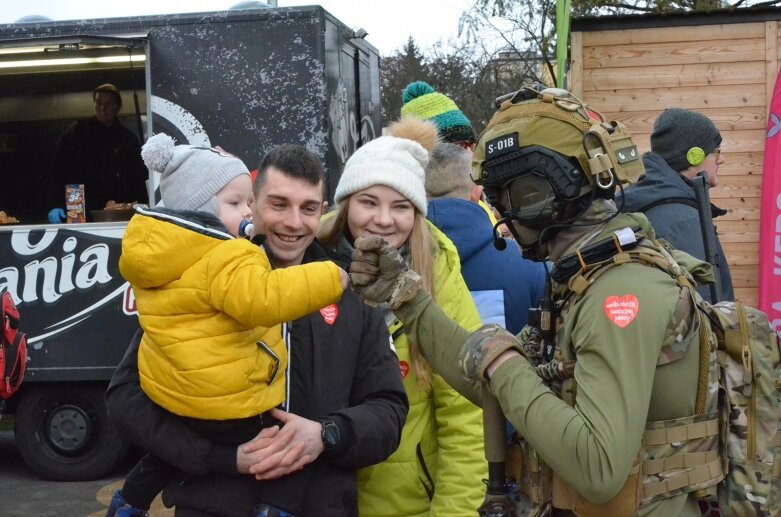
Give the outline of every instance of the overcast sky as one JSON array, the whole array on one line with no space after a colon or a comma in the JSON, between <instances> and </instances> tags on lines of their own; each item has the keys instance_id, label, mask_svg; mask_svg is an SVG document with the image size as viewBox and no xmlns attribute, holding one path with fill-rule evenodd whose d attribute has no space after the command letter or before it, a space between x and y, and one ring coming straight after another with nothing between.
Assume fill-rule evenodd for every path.
<instances>
[{"instance_id":1,"label":"overcast sky","mask_svg":"<svg viewBox=\"0 0 781 517\"><path fill-rule=\"evenodd\" d=\"M425 48L440 40L444 42L457 34L459 16L471 4L473 0L326 0L316 1L278 0L279 7L319 4L348 26L364 28L369 33L367 40L380 50L381 55L388 55L405 43L409 35L413 36L421 47ZM132 0L128 1L110 0L1 0L0 5L0 23L12 23L25 15L43 15L55 20L66 20L190 12L223 10L237 4L242 0Z\"/></svg>"}]
</instances>

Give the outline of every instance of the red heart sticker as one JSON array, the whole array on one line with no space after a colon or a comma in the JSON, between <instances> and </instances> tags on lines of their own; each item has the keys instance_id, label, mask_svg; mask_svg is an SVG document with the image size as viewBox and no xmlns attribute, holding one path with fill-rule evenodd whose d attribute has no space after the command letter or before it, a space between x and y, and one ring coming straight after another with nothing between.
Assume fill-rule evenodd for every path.
<instances>
[{"instance_id":1,"label":"red heart sticker","mask_svg":"<svg viewBox=\"0 0 781 517\"><path fill-rule=\"evenodd\" d=\"M636 296L631 294L627 294L622 297L614 296L610 296L605 299L603 306L604 311L608 319L621 328L624 328L632 322L639 312L639 302Z\"/></svg>"},{"instance_id":2,"label":"red heart sticker","mask_svg":"<svg viewBox=\"0 0 781 517\"><path fill-rule=\"evenodd\" d=\"M402 360L399 363L400 372L403 380L404 379L405 379L409 372L409 365L406 361Z\"/></svg>"},{"instance_id":3,"label":"red heart sticker","mask_svg":"<svg viewBox=\"0 0 781 517\"><path fill-rule=\"evenodd\" d=\"M338 316L338 306L335 304L331 304L320 309L320 312L325 322L329 325L333 325Z\"/></svg>"}]
</instances>

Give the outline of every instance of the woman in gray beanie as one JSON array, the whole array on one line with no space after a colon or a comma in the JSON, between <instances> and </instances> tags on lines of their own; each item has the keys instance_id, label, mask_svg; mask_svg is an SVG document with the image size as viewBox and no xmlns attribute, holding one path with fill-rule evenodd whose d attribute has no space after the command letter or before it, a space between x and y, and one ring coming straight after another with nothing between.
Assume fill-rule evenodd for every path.
<instances>
[{"instance_id":1,"label":"woman in gray beanie","mask_svg":"<svg viewBox=\"0 0 781 517\"><path fill-rule=\"evenodd\" d=\"M285 401L287 355L280 325L339 301L348 282L347 274L332 262L317 262L273 271L262 248L246 239L237 238L241 222L251 216L252 191L249 171L239 158L217 149L175 144L171 137L158 133L142 147L142 156L148 168L162 173L161 192L165 208L138 208L124 233L119 270L133 288L143 334L138 351L138 366L142 391L159 406L183 419L195 430L220 443L238 445L254 438L262 428L276 424L270 416L258 417ZM107 515L142 515L176 470L149 454L130 473L121 491L116 491Z\"/></svg>"},{"instance_id":2,"label":"woman in gray beanie","mask_svg":"<svg viewBox=\"0 0 781 517\"><path fill-rule=\"evenodd\" d=\"M721 151L722 136L712 120L700 113L679 108L668 108L656 119L650 139L652 151L643 156L645 174L637 184L627 187L623 195L623 212L642 212L647 216L658 236L666 240L675 247L701 260L706 260L695 193L690 182L700 171L706 172L710 188L717 185L719 167L725 161ZM718 275L723 300L734 300L734 293L729 267L720 242L716 235ZM707 301L712 301L708 286L698 286L697 290ZM724 215L726 211L711 204L712 217ZM617 195L617 205L621 207L621 197Z\"/></svg>"}]
</instances>

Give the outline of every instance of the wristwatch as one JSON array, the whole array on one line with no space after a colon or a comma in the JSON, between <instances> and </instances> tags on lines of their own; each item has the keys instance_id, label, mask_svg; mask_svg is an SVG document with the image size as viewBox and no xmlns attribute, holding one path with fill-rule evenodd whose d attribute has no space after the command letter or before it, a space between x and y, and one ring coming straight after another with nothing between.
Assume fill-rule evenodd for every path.
<instances>
[{"instance_id":1,"label":"wristwatch","mask_svg":"<svg viewBox=\"0 0 781 517\"><path fill-rule=\"evenodd\" d=\"M326 451L332 450L337 447L340 442L340 430L336 423L330 419L324 418L319 420L322 426L321 437L324 447Z\"/></svg>"}]
</instances>

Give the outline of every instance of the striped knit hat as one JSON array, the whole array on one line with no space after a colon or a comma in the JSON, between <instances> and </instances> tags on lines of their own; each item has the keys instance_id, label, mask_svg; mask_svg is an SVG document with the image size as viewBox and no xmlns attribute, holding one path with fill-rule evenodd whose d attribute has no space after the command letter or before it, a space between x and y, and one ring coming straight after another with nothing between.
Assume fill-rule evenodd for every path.
<instances>
[{"instance_id":1,"label":"striped knit hat","mask_svg":"<svg viewBox=\"0 0 781 517\"><path fill-rule=\"evenodd\" d=\"M428 84L421 81L410 83L402 92L403 104L401 111L401 116L410 115L432 121L436 124L439 134L444 141L452 143L461 142L472 142L476 141L475 135L469 119L460 111L454 101L445 95L437 92Z\"/></svg>"}]
</instances>

